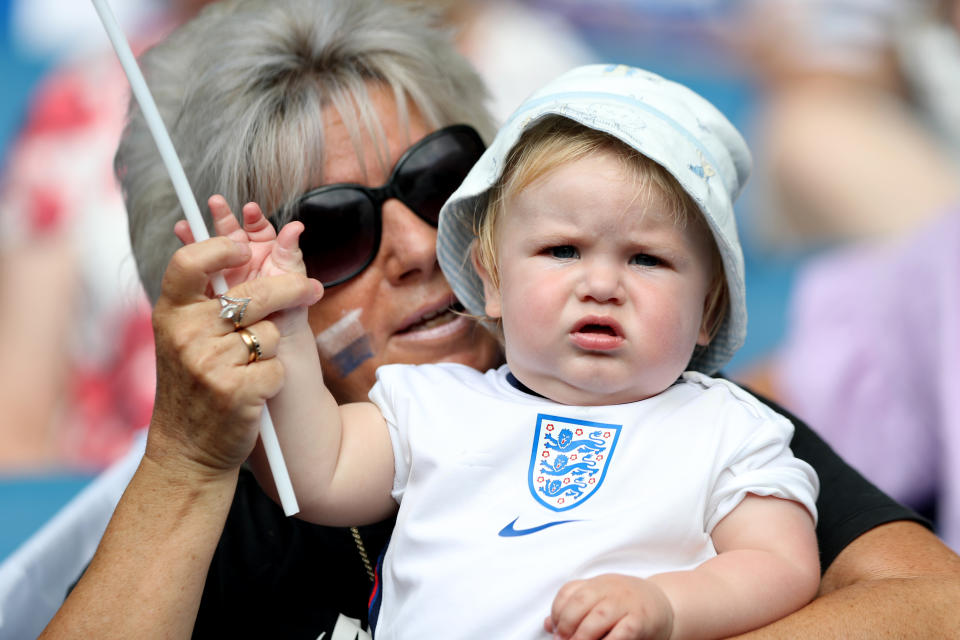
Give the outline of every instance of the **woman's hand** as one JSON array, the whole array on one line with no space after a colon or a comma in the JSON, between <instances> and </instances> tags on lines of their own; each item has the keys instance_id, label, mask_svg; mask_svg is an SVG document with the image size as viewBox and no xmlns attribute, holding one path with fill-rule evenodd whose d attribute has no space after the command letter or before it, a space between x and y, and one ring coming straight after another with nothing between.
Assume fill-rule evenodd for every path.
<instances>
[{"instance_id":1,"label":"woman's hand","mask_svg":"<svg viewBox=\"0 0 960 640\"><path fill-rule=\"evenodd\" d=\"M208 472L233 471L247 458L254 446L265 401L280 391L284 378L283 367L275 357L279 335L277 324L265 318L279 312L316 303L323 293L320 283L293 272L248 280L230 289L227 296L251 299L240 323L255 335L261 345L262 359L248 364L249 351L230 320L219 318L220 301L211 296L211 278L223 270L237 277L255 277L275 268L271 258L277 239L271 228L238 229L227 233L246 233L248 237L238 242L224 236L186 245L174 254L163 279L162 293L154 308L153 318L157 355L157 394L146 455L161 463L188 464ZM299 231L293 230L294 247Z\"/></svg>"}]
</instances>

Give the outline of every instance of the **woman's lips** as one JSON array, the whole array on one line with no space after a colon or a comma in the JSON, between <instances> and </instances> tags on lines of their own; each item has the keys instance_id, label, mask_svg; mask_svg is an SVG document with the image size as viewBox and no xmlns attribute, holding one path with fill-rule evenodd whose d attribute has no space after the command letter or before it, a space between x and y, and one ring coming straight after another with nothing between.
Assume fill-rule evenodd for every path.
<instances>
[{"instance_id":1,"label":"woman's lips","mask_svg":"<svg viewBox=\"0 0 960 640\"><path fill-rule=\"evenodd\" d=\"M458 332L471 322L467 317L457 314L464 309L454 297L437 304L431 305L419 311L405 320L401 327L394 335L402 337L414 337L420 339L432 339Z\"/></svg>"},{"instance_id":2,"label":"woman's lips","mask_svg":"<svg viewBox=\"0 0 960 640\"><path fill-rule=\"evenodd\" d=\"M423 341L432 341L445 339L451 336L458 335L471 329L474 325L473 321L467 317L448 312L439 323L433 322L421 325L415 325L403 333L395 334L395 338Z\"/></svg>"}]
</instances>

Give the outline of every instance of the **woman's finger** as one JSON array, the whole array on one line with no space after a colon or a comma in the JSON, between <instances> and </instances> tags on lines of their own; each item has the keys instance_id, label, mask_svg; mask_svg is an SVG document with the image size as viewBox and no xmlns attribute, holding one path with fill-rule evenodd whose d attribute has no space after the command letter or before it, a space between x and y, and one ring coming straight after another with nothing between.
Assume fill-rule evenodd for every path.
<instances>
[{"instance_id":1,"label":"woman's finger","mask_svg":"<svg viewBox=\"0 0 960 640\"><path fill-rule=\"evenodd\" d=\"M305 306L310 306L319 301L323 293L323 287L317 280L308 278L299 273L287 273L279 275L261 278L242 283L232 288L224 295L235 300L248 300L237 323L240 326L249 326L260 321L274 313ZM225 322L224 328L232 328L235 317ZM223 304L218 301L218 310Z\"/></svg>"},{"instance_id":2,"label":"woman's finger","mask_svg":"<svg viewBox=\"0 0 960 640\"><path fill-rule=\"evenodd\" d=\"M280 333L275 324L267 319L242 328L223 337L224 340L236 342L235 346L231 344L231 349L239 354L237 358L237 365L246 365L276 357L280 337Z\"/></svg>"},{"instance_id":3,"label":"woman's finger","mask_svg":"<svg viewBox=\"0 0 960 640\"><path fill-rule=\"evenodd\" d=\"M251 251L247 243L237 243L227 238L215 237L204 241L186 245L175 252L169 263L162 282L162 298L173 304L183 304L205 298L213 276L224 269L241 266L251 258Z\"/></svg>"}]
</instances>

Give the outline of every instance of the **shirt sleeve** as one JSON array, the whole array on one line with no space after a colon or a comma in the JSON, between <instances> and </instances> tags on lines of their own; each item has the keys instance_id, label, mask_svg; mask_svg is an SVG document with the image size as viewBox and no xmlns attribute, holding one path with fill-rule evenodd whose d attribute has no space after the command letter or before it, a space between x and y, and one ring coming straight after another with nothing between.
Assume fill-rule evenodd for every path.
<instances>
[{"instance_id":1,"label":"shirt sleeve","mask_svg":"<svg viewBox=\"0 0 960 640\"><path fill-rule=\"evenodd\" d=\"M772 413L754 420L756 424L750 428L749 434L728 460L720 473L708 502L706 514L706 529L708 533L749 494L781 498L796 501L805 507L816 522L818 516L816 505L819 483L816 473L810 465L794 456L788 445L794 431L789 421Z\"/></svg>"},{"instance_id":2,"label":"shirt sleeve","mask_svg":"<svg viewBox=\"0 0 960 640\"><path fill-rule=\"evenodd\" d=\"M409 475L411 462L411 452L408 425L409 402L403 396L413 392L400 388L405 378L396 371L402 365L387 365L379 368L376 373L377 381L369 393L369 399L378 406L387 424L394 456L395 467L393 488L391 494L397 503L401 502Z\"/></svg>"}]
</instances>

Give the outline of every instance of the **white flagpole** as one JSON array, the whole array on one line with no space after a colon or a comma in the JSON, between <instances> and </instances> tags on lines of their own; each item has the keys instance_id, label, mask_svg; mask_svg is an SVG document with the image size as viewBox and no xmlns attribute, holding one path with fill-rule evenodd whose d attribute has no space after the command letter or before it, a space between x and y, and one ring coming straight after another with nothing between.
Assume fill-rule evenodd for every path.
<instances>
[{"instance_id":1,"label":"white flagpole","mask_svg":"<svg viewBox=\"0 0 960 640\"><path fill-rule=\"evenodd\" d=\"M210 238L203 219L169 135L128 43L109 5L107 0L92 0L129 81L134 95L142 111L170 177L195 240L199 242ZM261 418L260 435L284 512L288 516L298 513L299 509L268 408L264 406ZM218 295L228 290L225 280L219 272L213 278L213 289Z\"/></svg>"}]
</instances>

